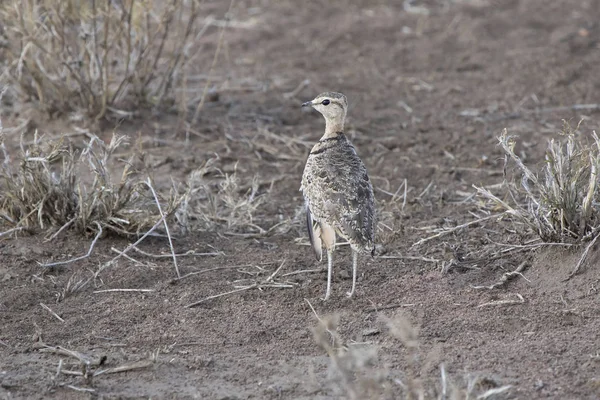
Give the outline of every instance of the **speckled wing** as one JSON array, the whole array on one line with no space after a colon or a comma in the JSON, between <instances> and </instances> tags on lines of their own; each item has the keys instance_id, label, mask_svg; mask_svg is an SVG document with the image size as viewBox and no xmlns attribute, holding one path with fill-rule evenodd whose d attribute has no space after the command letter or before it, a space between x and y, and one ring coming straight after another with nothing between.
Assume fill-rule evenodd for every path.
<instances>
[{"instance_id":1,"label":"speckled wing","mask_svg":"<svg viewBox=\"0 0 600 400\"><path fill-rule=\"evenodd\" d=\"M365 167L351 143L344 137L331 143L318 143L313 149L307 161L301 187L309 210L314 220L325 223L333 227L340 235L348 240L354 249L372 251L374 244L375 223L373 190Z\"/></svg>"}]
</instances>

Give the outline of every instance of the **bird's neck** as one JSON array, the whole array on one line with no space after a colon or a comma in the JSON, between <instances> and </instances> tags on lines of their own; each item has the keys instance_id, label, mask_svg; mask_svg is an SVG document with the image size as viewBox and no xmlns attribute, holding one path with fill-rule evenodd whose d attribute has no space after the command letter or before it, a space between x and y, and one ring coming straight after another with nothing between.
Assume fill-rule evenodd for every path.
<instances>
[{"instance_id":1,"label":"bird's neck","mask_svg":"<svg viewBox=\"0 0 600 400\"><path fill-rule=\"evenodd\" d=\"M342 120L336 120L326 119L325 135L324 133L323 138L324 139L325 139L336 136L338 132L343 132L344 128L344 121Z\"/></svg>"}]
</instances>

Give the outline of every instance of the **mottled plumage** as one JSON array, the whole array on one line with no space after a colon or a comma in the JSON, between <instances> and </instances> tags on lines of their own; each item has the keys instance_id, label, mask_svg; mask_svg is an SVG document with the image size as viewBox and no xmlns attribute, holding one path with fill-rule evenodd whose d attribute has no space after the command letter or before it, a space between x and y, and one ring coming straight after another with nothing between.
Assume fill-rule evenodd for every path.
<instances>
[{"instance_id":1,"label":"mottled plumage","mask_svg":"<svg viewBox=\"0 0 600 400\"><path fill-rule=\"evenodd\" d=\"M311 106L323 114L326 120L326 132L317 144L312 149L307 160L302 179L301 189L305 200L309 237L317 258L322 259L322 243L324 243L328 253L328 284L325 298L329 298L332 266L332 258L337 234L344 238L350 243L353 254L353 284L349 296L354 293L358 253L367 251L372 253L374 249L375 215L373 190L365 166L357 154L355 149L343 132L343 127L347 106L346 96L338 93L327 92L318 96L313 101L302 104Z\"/></svg>"},{"instance_id":2,"label":"mottled plumage","mask_svg":"<svg viewBox=\"0 0 600 400\"><path fill-rule=\"evenodd\" d=\"M314 221L323 222L335 229L336 233L348 240L354 250L361 251L372 251L374 235L374 201L372 187L365 166L356 153L355 148L341 131L336 137L318 142L313 148L307 160L303 176L301 189L303 193L307 207Z\"/></svg>"}]
</instances>

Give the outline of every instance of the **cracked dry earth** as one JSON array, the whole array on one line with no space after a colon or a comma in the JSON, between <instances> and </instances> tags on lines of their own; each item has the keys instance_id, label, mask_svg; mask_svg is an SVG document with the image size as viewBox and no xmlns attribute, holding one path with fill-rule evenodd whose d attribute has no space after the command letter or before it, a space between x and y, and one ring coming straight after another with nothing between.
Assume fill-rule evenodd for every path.
<instances>
[{"instance_id":1,"label":"cracked dry earth","mask_svg":"<svg viewBox=\"0 0 600 400\"><path fill-rule=\"evenodd\" d=\"M583 122L579 130L587 134L598 127L599 109L571 106L597 102L599 88L600 3L586 0L538 1L415 1L430 13L407 12L402 2L366 1L255 1L240 2L233 10L232 20L245 22L228 29L216 72L218 99L208 104L188 145L184 143L185 132L167 115L129 123L118 129L147 137L170 138L169 145L147 143L145 150L157 161L156 180L167 186L171 177L181 180L195 167L218 152L223 170L231 170L237 161L239 173L274 182L254 221L265 228L290 219L289 229L275 229L263 236L247 237L220 232L192 232L175 240L176 251L222 251L217 256L179 257L181 273L208 270L175 282L172 260L139 257L143 264L121 261L85 288L57 301L71 277L87 278L113 255L110 247L125 248L127 240L111 237L100 240L90 258L43 273L37 262L84 255L92 239L68 233L46 243L42 234L2 239L0 261L0 399L49 398L347 399L348 386L334 375L328 354L317 344L310 329L318 324L310 305L320 317L339 315L338 333L348 346L377 349L375 365L361 367L388 389L370 398L402 398L402 385L411 370L428 388L441 387L440 364L456 387L463 388L477 377L476 393L511 385L494 399L600 399L600 297L599 254L594 247L580 274L563 283L581 255L581 249L548 248L514 253L492 263L441 272L444 261L474 245L485 246L487 232L506 242L518 240L519 233L492 219L411 248L412 244L430 235L430 227L453 226L474 220L479 206L472 185L494 185L502 181L503 158L496 138L504 128L517 136L528 165L540 164L548 138L556 137L564 119ZM298 105L325 90L343 91L351 102L347 129L375 184L378 203L387 208L394 233L380 229L387 258L362 258L356 297L345 299L351 261L346 247L339 248L331 301L321 302L327 276L323 270L286 276L294 287L254 289L215 298L190 309L185 305L231 290L240 279L266 278L285 262L278 274L320 268L306 244L298 187L308 144L317 140L324 124L319 115L303 112ZM56 373L61 358L64 370L81 370L75 358L41 350L39 342L80 352L93 360L105 359L102 369L153 359L151 366L118 373L104 373L91 379ZM406 319L418 331L416 348L410 348L387 331L386 320ZM197 44L204 49L196 73L209 70L219 31L214 28ZM491 285L525 260L528 264L522 275L493 290L476 290L473 285ZM407 205L394 208L386 191L392 193L407 179ZM168 241L154 237L143 242L142 250L168 254ZM278 139L261 146L257 132L266 130L278 138L298 140L299 152ZM205 1L206 12L221 15L229 4ZM97 292L114 288L150 289L145 292ZM311 82L288 96L306 78ZM53 316L39 304L47 305L63 322Z\"/></svg>"}]
</instances>

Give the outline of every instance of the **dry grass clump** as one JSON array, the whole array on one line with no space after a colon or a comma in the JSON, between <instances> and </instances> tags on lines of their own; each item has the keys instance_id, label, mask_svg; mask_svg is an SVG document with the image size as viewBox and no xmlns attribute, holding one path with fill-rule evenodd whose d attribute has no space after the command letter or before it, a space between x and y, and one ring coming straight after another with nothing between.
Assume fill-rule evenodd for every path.
<instances>
[{"instance_id":1,"label":"dry grass clump","mask_svg":"<svg viewBox=\"0 0 600 400\"><path fill-rule=\"evenodd\" d=\"M442 363L439 367L439 375L431 372L436 362L428 357L421 361L418 335L418 331L406 318L401 316L391 320L384 319L391 337L399 341L406 351L406 371L399 371L379 366L378 349L374 345L345 343L337 330L339 323L339 317L335 315L319 318L319 323L312 331L315 342L327 352L331 360L330 378L341 391L339 395L349 399L441 399L461 400L472 399L491 399L511 389L510 385L501 386L492 379L469 376L458 384L451 379Z\"/></svg>"},{"instance_id":2,"label":"dry grass clump","mask_svg":"<svg viewBox=\"0 0 600 400\"><path fill-rule=\"evenodd\" d=\"M150 228L162 217L148 182L143 179L133 166L135 155L124 161L120 175L114 176L109 169L109 163L114 161L115 152L125 148L125 136L114 135L108 145L94 135L82 150L77 151L62 138L54 140L36 134L32 143L25 145L21 139L21 149L17 160L11 160L3 144L4 158L0 173L0 209L4 220L15 227L48 229L53 228L65 229L69 227L83 233L98 232L104 229L125 235L135 235ZM172 193L159 199L164 213L168 215L173 214L182 197ZM86 173L91 176L88 180L84 179Z\"/></svg>"},{"instance_id":3,"label":"dry grass clump","mask_svg":"<svg viewBox=\"0 0 600 400\"><path fill-rule=\"evenodd\" d=\"M139 107L160 107L175 100L174 89L182 79L182 69L193 57L190 47L194 41L205 30L199 29L197 0L167 2L126 0L116 1L37 0L31 1L9 0L0 4L0 12L6 37L8 74L11 86L16 89L22 99L33 101L37 108L50 113L71 113L99 119L110 113L120 117L133 115Z\"/></svg>"},{"instance_id":4,"label":"dry grass clump","mask_svg":"<svg viewBox=\"0 0 600 400\"><path fill-rule=\"evenodd\" d=\"M346 398L353 400L375 398L377 394L387 390L385 383L387 374L382 370L376 370L377 358L377 348L366 346L346 346L337 329L340 320L338 315L331 315L319 319L319 324L312 329L314 340L329 356L331 361L330 380L343 391Z\"/></svg>"},{"instance_id":5,"label":"dry grass clump","mask_svg":"<svg viewBox=\"0 0 600 400\"><path fill-rule=\"evenodd\" d=\"M228 231L237 232L263 234L267 232L255 222L255 214L266 198L264 193L259 195L259 186L258 177L253 177L246 185L237 172L237 163L233 173L225 173L217 166L218 156L208 160L199 168L193 171L187 179L187 193L176 214L179 224L186 230L213 230L217 228L224 228Z\"/></svg>"},{"instance_id":6,"label":"dry grass clump","mask_svg":"<svg viewBox=\"0 0 600 400\"><path fill-rule=\"evenodd\" d=\"M156 193L145 169L139 171L133 165L145 165L143 155L134 153L122 160L114 153L126 151L126 140L124 136L114 135L108 144L94 136L79 151L63 137L56 139L49 139L36 133L32 142L26 145L22 138L19 156L13 161L2 142L1 149L5 157L0 168L0 217L14 229L42 229L57 228L61 231L68 228L84 233L97 233L103 230L123 235L138 235L154 227L163 215L175 217L179 229L184 232L195 230L209 231L219 229L232 233L263 234L268 232L255 222L256 213L264 202L267 192L259 193L259 184L257 176L246 183L238 174L236 167L232 173L225 173L217 165L218 157L210 159L202 166L191 173L186 183L178 189L173 188L167 193Z\"/></svg>"},{"instance_id":7,"label":"dry grass clump","mask_svg":"<svg viewBox=\"0 0 600 400\"><path fill-rule=\"evenodd\" d=\"M594 131L592 135L593 145L588 145L575 138L575 131L565 121L563 133L566 138L565 142L550 140L546 154L544 165L540 172L536 173L526 166L515 152L515 140L505 132L499 137L499 142L505 152L506 164L510 159L516 164L520 177L520 186L506 179L506 186L508 190L508 200L503 200L486 189L476 188L479 194L533 229L544 242L580 242L590 240L598 234L600 227L600 187L598 183L598 172L600 168L600 140Z\"/></svg>"}]
</instances>

